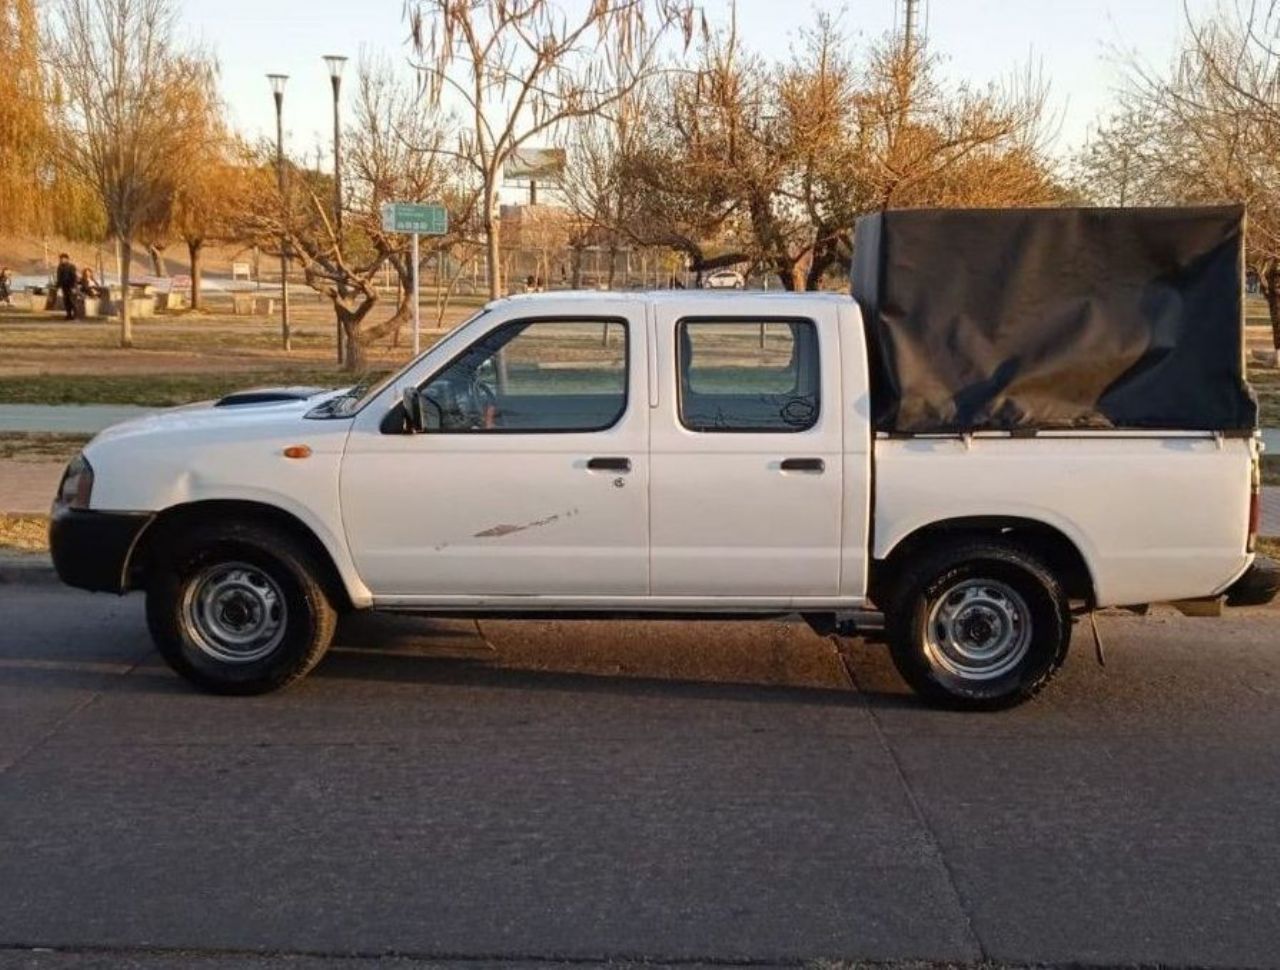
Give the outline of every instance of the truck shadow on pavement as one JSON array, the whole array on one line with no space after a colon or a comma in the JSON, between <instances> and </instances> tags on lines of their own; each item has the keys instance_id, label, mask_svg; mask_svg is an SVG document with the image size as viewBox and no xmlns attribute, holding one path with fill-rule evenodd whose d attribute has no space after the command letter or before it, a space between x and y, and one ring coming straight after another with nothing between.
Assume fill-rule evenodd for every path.
<instances>
[{"instance_id":1,"label":"truck shadow on pavement","mask_svg":"<svg viewBox=\"0 0 1280 970\"><path fill-rule=\"evenodd\" d=\"M445 620L403 615L357 614L342 619L332 651L307 678L284 695L263 696L252 703L270 705L285 696L323 705L365 704L373 694L404 699L414 687L560 693L645 699L696 699L873 709L924 709L899 678L883 647L854 640L833 643L797 621L712 622L642 621L503 621ZM1091 640L1078 628L1069 660L1054 686L1028 710L1102 718L1149 715L1152 704L1205 717L1210 725L1266 706L1270 722L1278 689L1276 633L1280 610L1237 611L1225 620L1188 620L1166 612L1153 619L1105 617L1101 626L1110 653L1105 671L1095 664ZM138 601L101 601L109 609L62 612L37 601L31 617L0 633L0 686L50 698L84 692L200 695L168 670L148 641Z\"/></svg>"},{"instance_id":2,"label":"truck shadow on pavement","mask_svg":"<svg viewBox=\"0 0 1280 970\"><path fill-rule=\"evenodd\" d=\"M310 677L493 689L563 691L636 697L657 696L850 706L865 705L868 696L855 690L835 646L798 622L683 623L678 621L499 621L443 620L382 614L357 614L343 618L332 649ZM915 703L903 692L882 698L892 703Z\"/></svg>"}]
</instances>

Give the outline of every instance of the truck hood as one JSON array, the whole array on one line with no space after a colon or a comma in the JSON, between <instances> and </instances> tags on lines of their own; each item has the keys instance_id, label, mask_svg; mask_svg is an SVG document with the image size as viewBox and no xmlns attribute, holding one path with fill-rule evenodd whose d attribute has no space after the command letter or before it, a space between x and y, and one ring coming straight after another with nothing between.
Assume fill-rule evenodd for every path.
<instances>
[{"instance_id":1,"label":"truck hood","mask_svg":"<svg viewBox=\"0 0 1280 970\"><path fill-rule=\"evenodd\" d=\"M232 429L239 433L284 431L301 423L307 413L326 400L344 393L346 389L323 389L307 387L281 387L236 392L216 401L206 401L162 410L112 426L96 436L90 446L148 435L175 433L187 440L205 435L216 437Z\"/></svg>"}]
</instances>

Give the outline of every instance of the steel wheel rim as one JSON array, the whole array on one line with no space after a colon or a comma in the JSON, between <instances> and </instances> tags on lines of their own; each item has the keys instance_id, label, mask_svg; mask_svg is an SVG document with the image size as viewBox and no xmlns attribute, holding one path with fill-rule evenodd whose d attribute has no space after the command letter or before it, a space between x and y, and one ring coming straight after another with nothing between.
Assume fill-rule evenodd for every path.
<instances>
[{"instance_id":1,"label":"steel wheel rim","mask_svg":"<svg viewBox=\"0 0 1280 970\"><path fill-rule=\"evenodd\" d=\"M283 593L275 580L260 568L241 562L227 562L206 567L187 586L183 601L182 618L187 636L205 654L222 663L243 664L255 662L271 654L281 643L286 629L287 609Z\"/></svg>"},{"instance_id":2,"label":"steel wheel rim","mask_svg":"<svg viewBox=\"0 0 1280 970\"><path fill-rule=\"evenodd\" d=\"M970 681L988 681L1006 675L1020 664L1029 651L1032 637L1032 618L1025 599L1005 582L986 578L976 578L962 581L950 587L932 603L924 633L924 651L934 666L955 678Z\"/></svg>"}]
</instances>

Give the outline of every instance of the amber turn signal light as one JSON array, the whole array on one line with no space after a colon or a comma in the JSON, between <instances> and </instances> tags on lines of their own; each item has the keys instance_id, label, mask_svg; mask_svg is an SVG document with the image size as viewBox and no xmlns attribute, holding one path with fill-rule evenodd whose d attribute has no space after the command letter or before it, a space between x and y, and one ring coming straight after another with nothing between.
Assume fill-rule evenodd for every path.
<instances>
[{"instance_id":1,"label":"amber turn signal light","mask_svg":"<svg viewBox=\"0 0 1280 970\"><path fill-rule=\"evenodd\" d=\"M285 448L283 453L286 458L297 459L302 459L310 457L312 453L312 449L306 445L294 445Z\"/></svg>"}]
</instances>

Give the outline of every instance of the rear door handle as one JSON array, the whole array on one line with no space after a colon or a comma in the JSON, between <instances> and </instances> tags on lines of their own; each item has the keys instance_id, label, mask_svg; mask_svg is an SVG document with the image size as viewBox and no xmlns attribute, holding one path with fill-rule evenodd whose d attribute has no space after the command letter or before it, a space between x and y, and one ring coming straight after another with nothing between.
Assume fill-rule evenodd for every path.
<instances>
[{"instance_id":1,"label":"rear door handle","mask_svg":"<svg viewBox=\"0 0 1280 970\"><path fill-rule=\"evenodd\" d=\"M587 465L588 470L624 472L630 472L632 465L630 459L625 457L595 457L588 460Z\"/></svg>"},{"instance_id":2,"label":"rear door handle","mask_svg":"<svg viewBox=\"0 0 1280 970\"><path fill-rule=\"evenodd\" d=\"M781 471L799 471L817 473L825 472L825 463L823 459L817 458L788 458L781 461L780 467Z\"/></svg>"}]
</instances>

